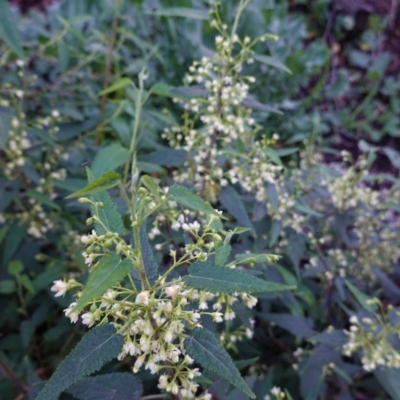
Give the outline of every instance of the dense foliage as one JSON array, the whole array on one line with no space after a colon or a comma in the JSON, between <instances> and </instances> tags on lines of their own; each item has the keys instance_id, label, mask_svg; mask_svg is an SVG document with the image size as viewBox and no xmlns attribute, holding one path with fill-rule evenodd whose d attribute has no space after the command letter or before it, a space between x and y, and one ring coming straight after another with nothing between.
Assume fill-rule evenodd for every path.
<instances>
[{"instance_id":1,"label":"dense foliage","mask_svg":"<svg viewBox=\"0 0 400 400\"><path fill-rule=\"evenodd\" d=\"M57 2L23 16L0 0L0 310L0 397L6 399L208 399L400 399L400 272L400 182L397 177L400 155L395 146L400 134L400 85L392 65L396 56L383 46L392 18L372 14L363 28L351 39L358 15L342 13L334 18L328 1L318 0L305 7L306 1L244 0L205 3L197 0L163 1L94 0Z\"/></svg>"}]
</instances>

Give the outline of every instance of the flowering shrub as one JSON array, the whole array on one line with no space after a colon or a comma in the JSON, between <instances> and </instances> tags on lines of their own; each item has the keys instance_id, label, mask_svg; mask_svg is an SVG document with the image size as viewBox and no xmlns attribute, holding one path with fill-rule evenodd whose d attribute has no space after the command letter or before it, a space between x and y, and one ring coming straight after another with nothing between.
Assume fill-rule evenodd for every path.
<instances>
[{"instance_id":1,"label":"flowering shrub","mask_svg":"<svg viewBox=\"0 0 400 400\"><path fill-rule=\"evenodd\" d=\"M247 398L274 399L363 398L367 396L398 398L399 361L398 298L399 222L400 185L394 176L370 172L379 149L360 141L361 155L325 148L320 135L328 131L327 116L304 107L291 111L285 96L294 96L296 85L309 80L327 60L326 47L317 41L308 45L304 17L281 15L284 8L240 0L232 10L224 4L213 4L210 11L200 8L149 8L141 4L119 4L113 10L107 2L89 1L83 5L57 4L44 16L36 13L37 24L23 20L21 47L7 5L0 19L6 29L0 33L8 46L3 46L0 111L0 263L0 304L3 309L4 338L0 338L0 366L8 380L0 380L0 389L10 398L28 394L30 398L123 398L228 399ZM305 56L289 61L293 74L281 63L284 51L309 55L319 50L317 58L310 58L303 72L296 69ZM148 37L143 24L154 28ZM291 38L297 25L299 37ZM175 65L187 65L186 73ZM157 35L158 28L169 35Z\"/></svg>"}]
</instances>

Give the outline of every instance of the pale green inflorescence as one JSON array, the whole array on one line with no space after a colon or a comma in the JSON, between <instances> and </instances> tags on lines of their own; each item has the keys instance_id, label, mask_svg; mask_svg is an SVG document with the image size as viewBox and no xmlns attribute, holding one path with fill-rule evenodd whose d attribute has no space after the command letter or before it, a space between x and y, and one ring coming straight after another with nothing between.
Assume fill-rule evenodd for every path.
<instances>
[{"instance_id":1,"label":"pale green inflorescence","mask_svg":"<svg viewBox=\"0 0 400 400\"><path fill-rule=\"evenodd\" d=\"M400 325L389 318L389 313L383 311L370 316L362 317L352 316L349 321L350 325L349 329L344 331L348 340L343 346L343 354L349 357L356 353L361 353L361 362L365 371L370 372L379 367L400 368L400 352L394 347L394 343L400 338ZM368 303L382 306L378 299L373 299ZM398 320L398 311L394 317Z\"/></svg>"},{"instance_id":2,"label":"pale green inflorescence","mask_svg":"<svg viewBox=\"0 0 400 400\"><path fill-rule=\"evenodd\" d=\"M161 374L159 378L159 388L180 396L184 399L194 398L198 387L195 378L200 375L200 371L190 365L194 362L184 351L185 332L201 325L201 316L208 315L216 323L232 319L236 316L231 307L235 301L241 301L251 309L257 302L256 298L244 292L231 295L211 293L186 287L181 278L169 279L167 273L158 277L152 285L145 289L138 289L140 282L134 282L131 278L131 285L126 284L115 286L108 290L99 298L92 301L88 311L81 314L82 322L89 327L105 323L112 323L124 338L124 346L118 357L121 361L127 356L135 356L136 360L133 367L133 372L137 373L142 366L153 374ZM176 257L176 252L171 250L170 254L172 265L170 269L199 260L204 261L214 252L213 240L217 234L211 226L214 216L205 227L196 221L182 223L180 229L193 237L193 243L185 247L180 258ZM83 254L86 264L93 271L103 256L114 248L118 254L131 260L133 265L139 262L137 252L118 235L110 232L100 236L93 230L91 234L82 236L81 240L86 245L86 250ZM55 281L52 288L56 296L64 295L67 291L82 286L74 280L66 281ZM75 324L81 315L73 310L77 303L73 302L65 311L66 316ZM204 393L198 399L209 399L211 395ZM244 332L248 338L252 336L252 331L248 329ZM77 299L81 294L77 293Z\"/></svg>"}]
</instances>

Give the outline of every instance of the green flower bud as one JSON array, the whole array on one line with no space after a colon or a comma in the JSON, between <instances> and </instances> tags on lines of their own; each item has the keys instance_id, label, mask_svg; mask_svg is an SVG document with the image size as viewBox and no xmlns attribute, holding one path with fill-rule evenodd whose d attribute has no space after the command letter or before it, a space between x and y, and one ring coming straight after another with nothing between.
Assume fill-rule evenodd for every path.
<instances>
[{"instance_id":1,"label":"green flower bud","mask_svg":"<svg viewBox=\"0 0 400 400\"><path fill-rule=\"evenodd\" d=\"M108 249L112 247L113 243L114 242L110 239L108 240L106 240L104 244L104 247Z\"/></svg>"},{"instance_id":2,"label":"green flower bud","mask_svg":"<svg viewBox=\"0 0 400 400\"><path fill-rule=\"evenodd\" d=\"M90 204L93 202L89 199L84 197L80 198L78 200L79 203L84 204Z\"/></svg>"},{"instance_id":3,"label":"green flower bud","mask_svg":"<svg viewBox=\"0 0 400 400\"><path fill-rule=\"evenodd\" d=\"M88 225L88 226L93 224L94 222L94 218L92 217L88 218L86 221L86 225Z\"/></svg>"}]
</instances>

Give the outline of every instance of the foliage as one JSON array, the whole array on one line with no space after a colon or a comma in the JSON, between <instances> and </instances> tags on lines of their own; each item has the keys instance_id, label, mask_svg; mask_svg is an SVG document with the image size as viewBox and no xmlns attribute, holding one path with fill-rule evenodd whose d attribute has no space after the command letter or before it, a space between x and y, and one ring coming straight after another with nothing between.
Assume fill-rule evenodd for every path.
<instances>
[{"instance_id":1,"label":"foliage","mask_svg":"<svg viewBox=\"0 0 400 400\"><path fill-rule=\"evenodd\" d=\"M328 1L316 1L305 14L290 8L287 2L248 0L207 4L197 1L158 2L93 0L55 3L43 14L33 11L24 18L0 0L0 157L0 325L0 392L8 399L20 398L103 399L113 396L135 400L147 395L178 399L244 398L271 399L375 398L399 398L399 297L400 182L392 171L399 167L397 149L390 147L390 138L398 137L398 84L388 72L392 53L385 52L376 57L386 20L373 16L357 41L343 41L353 16L339 16L332 25L327 43L317 31L329 16ZM376 160L384 154L393 168L376 172ZM339 64L334 49L340 44L345 49L347 64ZM301 8L305 1L290 2ZM345 136L352 146L343 146Z\"/></svg>"}]
</instances>

